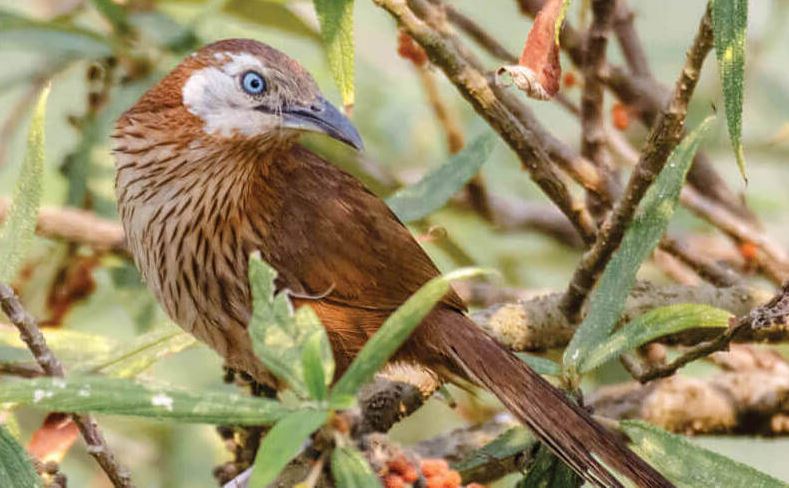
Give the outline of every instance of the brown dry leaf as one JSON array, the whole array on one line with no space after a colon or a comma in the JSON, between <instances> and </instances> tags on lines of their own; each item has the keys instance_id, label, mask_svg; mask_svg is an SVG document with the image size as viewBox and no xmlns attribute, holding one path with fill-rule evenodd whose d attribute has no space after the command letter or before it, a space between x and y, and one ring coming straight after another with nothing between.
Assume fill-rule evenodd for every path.
<instances>
[{"instance_id":1,"label":"brown dry leaf","mask_svg":"<svg viewBox=\"0 0 789 488\"><path fill-rule=\"evenodd\" d=\"M34 432L28 445L27 449L30 455L44 463L52 461L60 463L79 435L79 429L70 416L62 413L50 413L45 419L41 427Z\"/></svg>"},{"instance_id":2,"label":"brown dry leaf","mask_svg":"<svg viewBox=\"0 0 789 488\"><path fill-rule=\"evenodd\" d=\"M518 65L503 66L497 71L497 75L509 74L513 83L530 97L541 100L550 100L558 91L560 86L561 68L559 57L559 46L556 40L556 31L557 21L562 14L563 0L548 0L535 18L534 22L526 40Z\"/></svg>"}]
</instances>

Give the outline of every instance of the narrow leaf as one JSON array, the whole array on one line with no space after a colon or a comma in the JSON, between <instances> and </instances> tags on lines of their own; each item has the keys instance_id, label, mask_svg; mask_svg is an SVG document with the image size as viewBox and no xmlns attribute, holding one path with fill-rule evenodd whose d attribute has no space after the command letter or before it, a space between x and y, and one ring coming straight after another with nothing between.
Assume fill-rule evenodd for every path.
<instances>
[{"instance_id":1,"label":"narrow leaf","mask_svg":"<svg viewBox=\"0 0 789 488\"><path fill-rule=\"evenodd\" d=\"M107 56L112 54L112 45L109 40L94 32L57 21L40 21L28 18L6 11L0 11L0 46L17 45L38 49L50 54L59 52L84 58Z\"/></svg>"},{"instance_id":2,"label":"narrow leaf","mask_svg":"<svg viewBox=\"0 0 789 488\"><path fill-rule=\"evenodd\" d=\"M316 331L306 340L302 351L302 360L306 386L312 398L321 401L327 398L328 392L328 384L332 377L326 372L327 366L323 361L324 357L322 353L321 334ZM329 358L331 358L331 352L329 349ZM334 366L332 361L332 368Z\"/></svg>"},{"instance_id":3,"label":"narrow leaf","mask_svg":"<svg viewBox=\"0 0 789 488\"><path fill-rule=\"evenodd\" d=\"M557 458L545 445L541 445L538 451L535 459L529 468L526 475L516 486L516 488L575 488L580 486L584 483L576 473Z\"/></svg>"},{"instance_id":4,"label":"narrow leaf","mask_svg":"<svg viewBox=\"0 0 789 488\"><path fill-rule=\"evenodd\" d=\"M81 364L74 368L75 372L90 374L100 374L126 378L136 376L149 368L159 360L167 356L184 350L197 344L195 337L171 326L153 330L134 339L130 343L118 345L110 351L90 361Z\"/></svg>"},{"instance_id":5,"label":"narrow leaf","mask_svg":"<svg viewBox=\"0 0 789 488\"><path fill-rule=\"evenodd\" d=\"M3 425L0 425L0 486L5 487L34 488L42 486L41 480L36 473L30 458L23 447L19 445L14 438Z\"/></svg>"},{"instance_id":6,"label":"narrow leaf","mask_svg":"<svg viewBox=\"0 0 789 488\"><path fill-rule=\"evenodd\" d=\"M751 467L705 449L694 444L682 436L671 434L642 421L627 420L620 422L620 426L632 442L631 447L641 456L667 477L679 488L719 487L786 488L786 484Z\"/></svg>"},{"instance_id":7,"label":"narrow leaf","mask_svg":"<svg viewBox=\"0 0 789 488\"><path fill-rule=\"evenodd\" d=\"M270 485L290 461L298 455L307 439L327 421L328 415L327 411L313 410L301 410L289 414L281 420L266 434L258 450L249 483L249 487L266 487Z\"/></svg>"},{"instance_id":8,"label":"narrow leaf","mask_svg":"<svg viewBox=\"0 0 789 488\"><path fill-rule=\"evenodd\" d=\"M748 9L748 0L712 0L712 22L715 48L724 99L725 111L730 139L742 177L747 181L746 174L744 152L741 139L745 67L746 36Z\"/></svg>"},{"instance_id":9,"label":"narrow leaf","mask_svg":"<svg viewBox=\"0 0 789 488\"><path fill-rule=\"evenodd\" d=\"M674 149L663 169L647 192L633 221L626 231L621 244L607 265L590 297L589 311L564 353L563 362L566 371L575 372L579 370L579 365L585 361L590 351L606 340L620 317L627 297L635 282L637 272L641 264L654 250L668 225L675 208L688 170L695 154L713 119L709 116Z\"/></svg>"},{"instance_id":10,"label":"narrow leaf","mask_svg":"<svg viewBox=\"0 0 789 488\"><path fill-rule=\"evenodd\" d=\"M287 383L294 392L302 397L308 397L310 392L306 384L305 371L303 360L303 350L308 339L316 335L319 345L320 361L324 368L324 378L329 380L333 377L334 363L325 329L311 307L307 306L300 307L295 313L286 292L276 293L274 281L277 275L276 271L261 259L258 253L252 255L249 264L249 276L253 298L253 313L248 329L256 355L273 374Z\"/></svg>"},{"instance_id":11,"label":"narrow leaf","mask_svg":"<svg viewBox=\"0 0 789 488\"><path fill-rule=\"evenodd\" d=\"M442 207L478 172L485 161L489 158L494 146L495 138L492 133L488 132L477 137L460 152L452 157L444 164L426 175L418 182L412 185L401 189L387 199L387 203L396 215L404 222L419 220Z\"/></svg>"},{"instance_id":12,"label":"narrow leaf","mask_svg":"<svg viewBox=\"0 0 789 488\"><path fill-rule=\"evenodd\" d=\"M130 31L130 26L128 17L125 8L118 2L111 0L90 0L96 10L110 22L115 30L119 34L128 34Z\"/></svg>"},{"instance_id":13,"label":"narrow leaf","mask_svg":"<svg viewBox=\"0 0 789 488\"><path fill-rule=\"evenodd\" d=\"M313 0L321 28L321 34L328 59L330 68L341 93L344 105L348 108L354 104L354 56L353 15L354 0Z\"/></svg>"},{"instance_id":14,"label":"narrow leaf","mask_svg":"<svg viewBox=\"0 0 789 488\"><path fill-rule=\"evenodd\" d=\"M42 91L34 108L29 130L26 151L20 174L14 192L13 201L6 220L0 231L0 282L9 283L14 279L32 240L36 227L42 189L43 166L44 156L44 129L45 113L47 98L50 90L48 85Z\"/></svg>"},{"instance_id":15,"label":"narrow leaf","mask_svg":"<svg viewBox=\"0 0 789 488\"><path fill-rule=\"evenodd\" d=\"M356 449L349 446L335 448L332 453L331 464L332 474L337 488L370 488L381 487L380 479L376 475L363 455Z\"/></svg>"},{"instance_id":16,"label":"narrow leaf","mask_svg":"<svg viewBox=\"0 0 789 488\"><path fill-rule=\"evenodd\" d=\"M526 353L519 352L514 354L529 366L534 371L541 375L556 376L561 376L561 366L556 362L549 359Z\"/></svg>"},{"instance_id":17,"label":"narrow leaf","mask_svg":"<svg viewBox=\"0 0 789 488\"><path fill-rule=\"evenodd\" d=\"M462 460L452 465L452 469L458 471L464 479L471 479L476 478L478 473L483 470L493 462L500 462L504 464L507 460L519 455L523 452L534 448L538 441L525 427L517 426L509 429L492 441L479 449L474 451Z\"/></svg>"},{"instance_id":18,"label":"narrow leaf","mask_svg":"<svg viewBox=\"0 0 789 488\"><path fill-rule=\"evenodd\" d=\"M703 328L726 328L733 315L727 311L703 304L676 304L653 309L641 315L616 331L605 341L590 349L586 357L579 367L579 372L584 373L590 371L625 352L636 348L660 337L690 329Z\"/></svg>"},{"instance_id":19,"label":"narrow leaf","mask_svg":"<svg viewBox=\"0 0 789 488\"><path fill-rule=\"evenodd\" d=\"M37 407L47 411L84 412L175 420L183 422L216 424L259 425L271 424L291 411L277 401L250 397L219 391L186 391L166 386L145 385L126 379L84 376L65 379L47 378L3 382L0 391L0 403L10 402Z\"/></svg>"},{"instance_id":20,"label":"narrow leaf","mask_svg":"<svg viewBox=\"0 0 789 488\"><path fill-rule=\"evenodd\" d=\"M338 381L332 391L333 400L343 402L349 397L355 396L361 386L370 381L375 374L407 339L413 331L448 292L453 280L464 279L487 272L477 268L462 268L442 276L434 278L424 285L391 315L387 319L377 332L367 342L344 374Z\"/></svg>"}]
</instances>

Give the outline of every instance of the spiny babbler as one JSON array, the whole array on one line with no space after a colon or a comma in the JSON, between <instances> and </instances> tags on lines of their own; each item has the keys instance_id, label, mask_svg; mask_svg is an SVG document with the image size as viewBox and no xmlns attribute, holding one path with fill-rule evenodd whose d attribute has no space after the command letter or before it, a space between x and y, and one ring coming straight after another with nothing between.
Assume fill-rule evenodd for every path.
<instances>
[{"instance_id":1,"label":"spiny babbler","mask_svg":"<svg viewBox=\"0 0 789 488\"><path fill-rule=\"evenodd\" d=\"M385 319L424 283L439 274L435 265L388 207L358 181L299 144L300 133L320 132L361 150L362 140L350 121L323 97L310 74L293 59L266 45L250 40L225 40L206 46L188 57L121 116L113 135L119 209L129 247L148 286L174 321L220 353L232 367L249 373L261 383L274 383L253 352L246 327L252 313L247 270L249 255L256 251L278 271L277 286L290 291L295 306L311 305L326 327L340 375ZM565 462L586 479L601 486L623 486L608 468L612 468L640 487L666 487L672 485L575 404L482 331L464 313L467 307L452 291L433 309L394 358L430 369L439 379L469 381L487 388Z\"/></svg>"}]
</instances>

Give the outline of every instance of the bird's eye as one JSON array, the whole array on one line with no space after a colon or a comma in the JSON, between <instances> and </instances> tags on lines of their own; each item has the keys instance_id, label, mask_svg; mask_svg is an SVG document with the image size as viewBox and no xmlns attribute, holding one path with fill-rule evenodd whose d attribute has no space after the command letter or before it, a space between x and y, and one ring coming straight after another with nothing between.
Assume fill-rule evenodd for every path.
<instances>
[{"instance_id":1,"label":"bird's eye","mask_svg":"<svg viewBox=\"0 0 789 488\"><path fill-rule=\"evenodd\" d=\"M242 75L241 81L242 89L247 93L251 95L259 95L266 91L266 82L262 75L253 71L248 71Z\"/></svg>"}]
</instances>

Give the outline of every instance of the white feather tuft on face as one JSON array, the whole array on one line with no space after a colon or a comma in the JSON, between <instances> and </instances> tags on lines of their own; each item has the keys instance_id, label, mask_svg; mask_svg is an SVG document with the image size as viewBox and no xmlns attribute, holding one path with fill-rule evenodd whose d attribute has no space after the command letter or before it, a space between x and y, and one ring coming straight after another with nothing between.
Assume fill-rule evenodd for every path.
<instances>
[{"instance_id":1,"label":"white feather tuft on face","mask_svg":"<svg viewBox=\"0 0 789 488\"><path fill-rule=\"evenodd\" d=\"M216 53L215 58L219 61L228 61L220 67L208 67L195 71L185 83L182 92L182 101L187 110L205 122L203 129L207 134L228 137L238 134L246 136L260 135L276 127L280 123L277 116L254 110L259 101L241 90L238 79L243 72L253 70L265 75L267 69L257 58L249 54L227 53Z\"/></svg>"}]
</instances>

